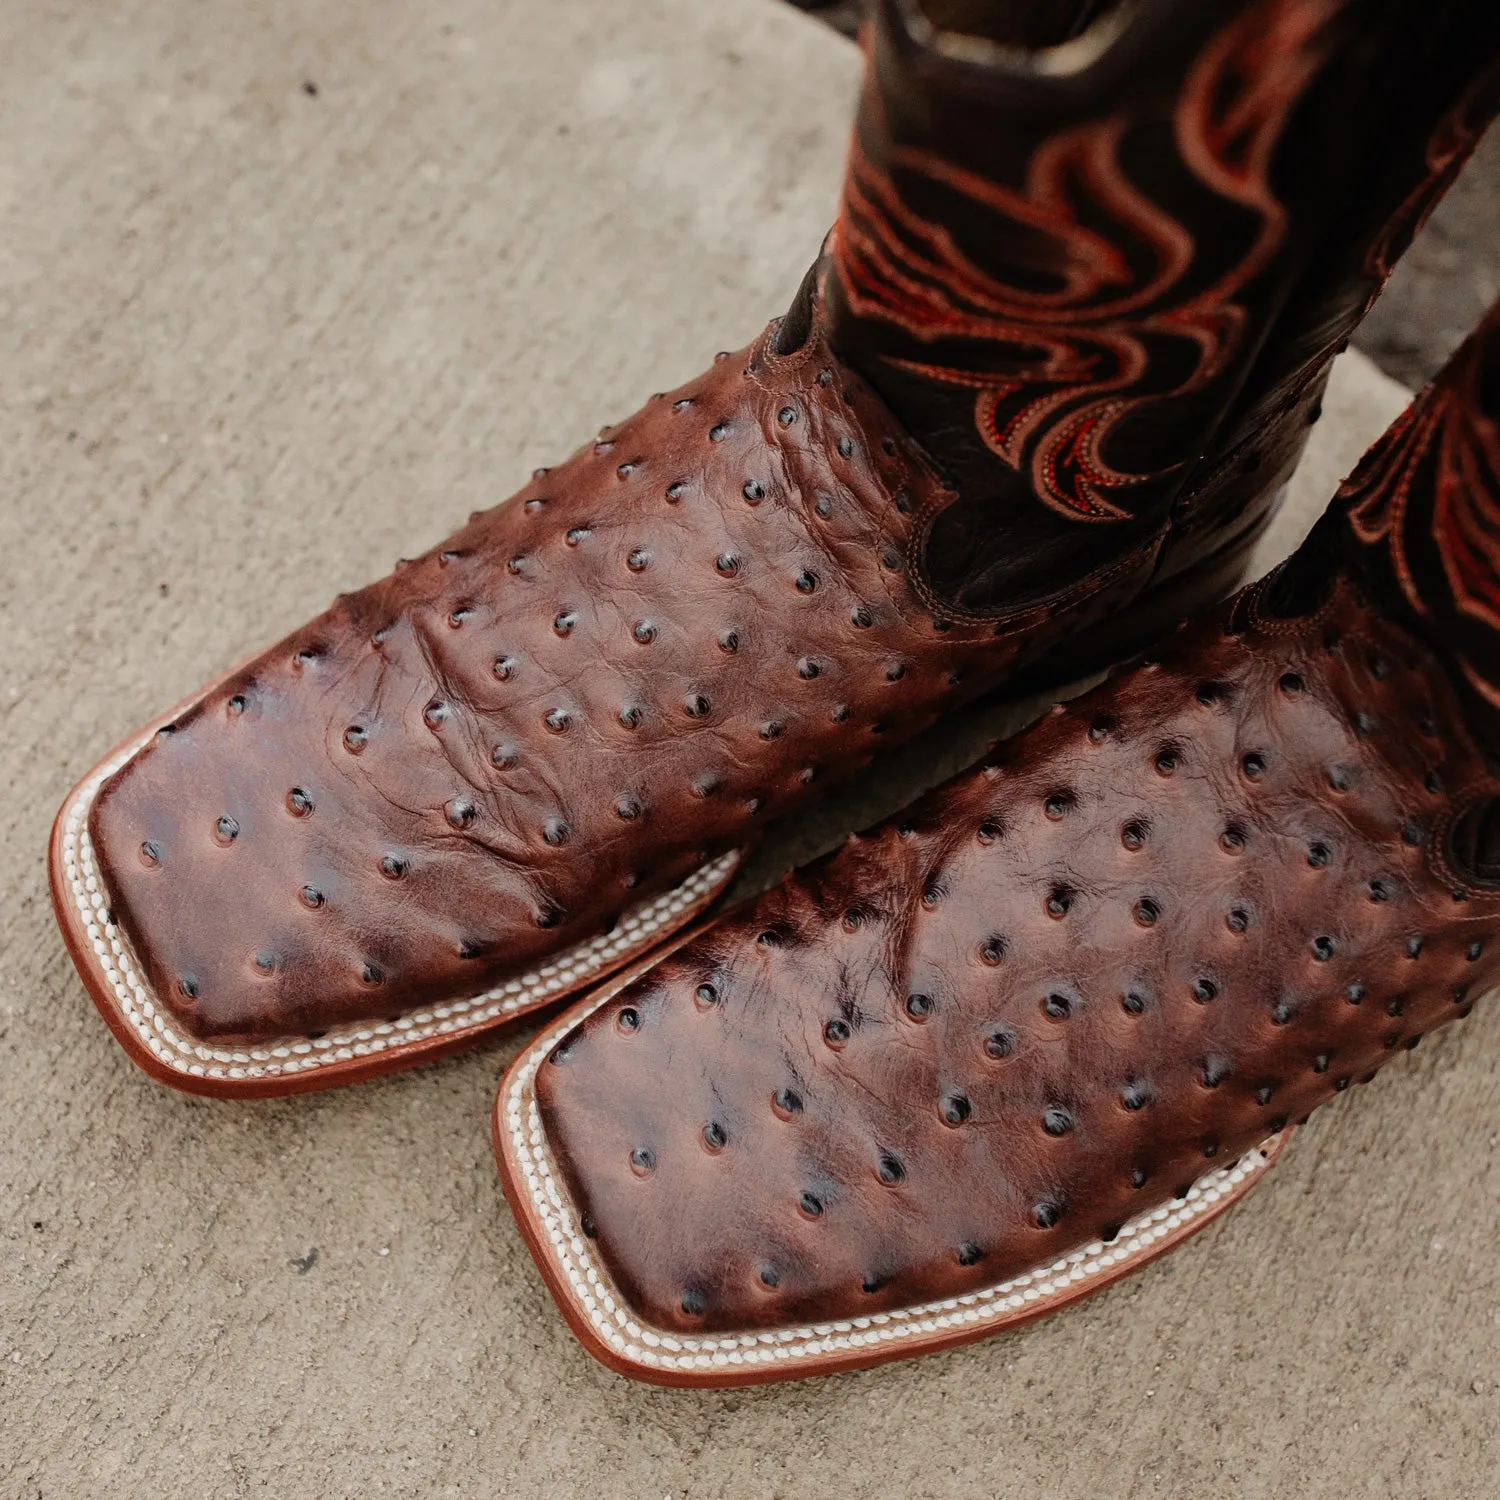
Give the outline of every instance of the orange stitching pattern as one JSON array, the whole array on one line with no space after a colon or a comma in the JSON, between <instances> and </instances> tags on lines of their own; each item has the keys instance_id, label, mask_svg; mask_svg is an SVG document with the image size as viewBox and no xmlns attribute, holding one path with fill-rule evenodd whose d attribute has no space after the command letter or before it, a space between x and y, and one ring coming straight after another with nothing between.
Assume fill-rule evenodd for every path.
<instances>
[{"instance_id":1,"label":"orange stitching pattern","mask_svg":"<svg viewBox=\"0 0 1500 1500\"><path fill-rule=\"evenodd\" d=\"M1271 159L1287 119L1324 57L1328 0L1262 0L1213 37L1189 70L1172 125L1183 165L1217 196L1250 212L1255 225L1240 259L1199 290L1187 285L1203 269L1192 232L1130 181L1122 164L1122 143L1138 119L1127 111L1061 132L1037 146L1018 192L926 151L893 145L887 170L871 163L857 135L851 151L845 196L831 242L833 269L854 315L893 324L922 343L970 338L1004 350L1012 369L996 375L947 361L890 361L920 379L975 391L974 423L988 450L1029 481L1040 500L1068 519L1109 522L1130 519L1127 492L1162 475L1124 472L1107 462L1105 444L1124 419L1145 404L1192 395L1225 371L1243 344L1250 317L1240 298L1286 240L1287 213L1268 185ZM902 196L890 170L945 190L1048 248L1058 284L1046 289L1008 284L970 259L948 228L917 213ZM1192 369L1169 386L1151 346L1165 339L1188 348ZM865 129L884 138L883 115L873 89L864 109ZM1103 220L1116 229L1115 237L1090 226Z\"/></svg>"}]
</instances>

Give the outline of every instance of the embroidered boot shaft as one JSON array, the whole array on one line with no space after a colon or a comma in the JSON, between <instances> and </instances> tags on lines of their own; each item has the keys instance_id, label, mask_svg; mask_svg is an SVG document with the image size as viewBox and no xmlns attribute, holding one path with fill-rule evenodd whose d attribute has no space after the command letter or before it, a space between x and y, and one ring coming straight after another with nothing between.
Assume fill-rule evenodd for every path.
<instances>
[{"instance_id":1,"label":"embroidered boot shaft","mask_svg":"<svg viewBox=\"0 0 1500 1500\"><path fill-rule=\"evenodd\" d=\"M958 500L920 522L921 566L937 597L965 610L1005 613L1083 585L1091 572L1164 546L1163 570L1189 566L1227 535L1261 523L1301 452L1331 360L1378 291L1395 260L1494 112L1500 13L1470 4L1396 5L1387 0L1246 0L1230 5L1158 3L1058 11L1082 30L1037 53L935 29L916 0L880 0L867 36L870 61L839 219L819 275L833 345L869 378L947 476ZM1029 8L1021 29L1036 37L1045 8Z\"/></svg>"}]
</instances>

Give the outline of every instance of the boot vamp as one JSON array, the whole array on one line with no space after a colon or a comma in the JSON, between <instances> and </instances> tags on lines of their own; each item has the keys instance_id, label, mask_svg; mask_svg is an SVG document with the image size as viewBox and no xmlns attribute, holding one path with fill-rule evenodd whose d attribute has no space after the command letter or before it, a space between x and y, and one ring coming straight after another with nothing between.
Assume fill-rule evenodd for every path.
<instances>
[{"instance_id":1,"label":"boot vamp","mask_svg":"<svg viewBox=\"0 0 1500 1500\"><path fill-rule=\"evenodd\" d=\"M1500 891L1473 882L1449 860L1448 828L1464 809L1500 790L1473 747L1442 669L1415 640L1371 615L1343 583L1313 621L1257 620L1253 594L1177 639L1163 656L1052 715L977 769L710 930L590 1015L537 1071L537 1093L548 1149L619 1291L641 1319L671 1330L749 1329L859 1316L974 1292L1103 1239L1376 1069L1500 981Z\"/></svg>"},{"instance_id":2,"label":"boot vamp","mask_svg":"<svg viewBox=\"0 0 1500 1500\"><path fill-rule=\"evenodd\" d=\"M197 1037L268 1037L400 1013L433 998L473 993L602 927L642 895L674 884L710 856L751 841L760 825L869 759L876 747L912 734L1013 653L981 625L940 629L906 575L911 526L941 493L937 482L880 404L815 338L793 357L775 358L763 338L642 411L391 577L351 596L205 693L106 782L89 825L113 908L160 998Z\"/></svg>"}]
</instances>

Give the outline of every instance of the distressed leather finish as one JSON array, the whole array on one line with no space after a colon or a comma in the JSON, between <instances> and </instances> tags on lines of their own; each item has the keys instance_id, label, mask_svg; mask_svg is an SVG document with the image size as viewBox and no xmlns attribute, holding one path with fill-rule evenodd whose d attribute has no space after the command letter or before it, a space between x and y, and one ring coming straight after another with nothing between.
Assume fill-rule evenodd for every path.
<instances>
[{"instance_id":1,"label":"distressed leather finish","mask_svg":"<svg viewBox=\"0 0 1500 1500\"><path fill-rule=\"evenodd\" d=\"M563 1038L535 1080L547 1143L598 1254L638 1318L667 1331L754 1329L857 1316L979 1290L1102 1236L1250 1148L1468 1008L1500 975L1500 888L1449 859L1450 830L1500 791L1472 743L1446 674L1423 645L1372 612L1342 578L1319 613L1296 621L1266 617L1255 588L1174 639L1167 652L1045 719L985 763L708 930L632 983Z\"/></svg>"},{"instance_id":2,"label":"distressed leather finish","mask_svg":"<svg viewBox=\"0 0 1500 1500\"><path fill-rule=\"evenodd\" d=\"M89 824L113 907L161 999L193 1036L248 1039L309 1032L479 990L603 928L624 905L676 882L708 857L753 840L759 827L1047 648L1144 587L1152 556L1128 556L1066 615L1040 610L1006 630L933 616L907 569L912 519L937 500L939 485L883 407L815 335L796 356L775 356L765 338L642 411L391 577L350 596L205 694L103 786Z\"/></svg>"}]
</instances>

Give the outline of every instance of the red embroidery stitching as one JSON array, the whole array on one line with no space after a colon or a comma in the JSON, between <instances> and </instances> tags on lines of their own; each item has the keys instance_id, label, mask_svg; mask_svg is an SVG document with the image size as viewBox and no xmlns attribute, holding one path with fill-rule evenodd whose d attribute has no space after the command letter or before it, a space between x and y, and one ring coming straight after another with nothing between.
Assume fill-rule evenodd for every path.
<instances>
[{"instance_id":1,"label":"red embroidery stitching","mask_svg":"<svg viewBox=\"0 0 1500 1500\"><path fill-rule=\"evenodd\" d=\"M1354 534L1364 545L1384 548L1406 601L1418 615L1430 619L1444 602L1434 593L1445 583L1456 614L1497 635L1481 664L1472 645L1459 650L1460 666L1478 694L1500 708L1500 429L1483 408L1483 370L1486 341L1500 338L1500 313L1497 309L1436 380L1403 414L1338 492ZM1430 536L1442 566L1442 581L1422 576L1411 552L1421 536Z\"/></svg>"},{"instance_id":2,"label":"red embroidery stitching","mask_svg":"<svg viewBox=\"0 0 1500 1500\"><path fill-rule=\"evenodd\" d=\"M1286 212L1269 187L1270 162L1288 116L1325 54L1319 37L1330 11L1328 0L1263 0L1214 36L1190 69L1172 124L1181 161L1205 187L1252 213L1258 223L1240 259L1207 287L1189 292L1183 284L1198 267L1193 233L1130 183L1121 162L1121 145L1134 120L1125 113L1062 132L1040 145L1028 165L1024 189L1016 192L925 151L897 146L890 153L890 167L954 192L1005 221L1017 235L1042 239L1061 286L1042 291L1006 284L968 258L947 228L914 212L888 174L868 161L856 137L832 247L833 265L850 308L857 316L893 323L921 342L965 337L1007 347L1015 359L1012 373L978 372L945 362L889 361L919 378L975 391L974 421L989 450L1029 480L1042 501L1071 519L1112 521L1129 518L1124 492L1159 475L1122 472L1105 459L1104 445L1127 413L1203 389L1231 363L1244 337L1248 314L1237 298L1271 260L1287 234ZM1149 341L1164 337L1196 350L1190 372L1167 389L1147 389L1163 376L1153 365ZM873 88L864 110L869 129L884 132ZM1088 225L1102 219L1116 226L1121 244ZM1151 269L1143 275L1120 246L1128 242Z\"/></svg>"}]
</instances>

